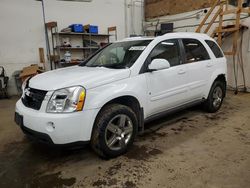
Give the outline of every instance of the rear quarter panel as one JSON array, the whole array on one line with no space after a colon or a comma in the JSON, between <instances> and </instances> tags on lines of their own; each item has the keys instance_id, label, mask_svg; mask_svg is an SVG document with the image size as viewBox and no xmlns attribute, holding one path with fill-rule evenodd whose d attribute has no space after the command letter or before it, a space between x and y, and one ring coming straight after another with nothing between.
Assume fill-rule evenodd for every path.
<instances>
[{"instance_id":1,"label":"rear quarter panel","mask_svg":"<svg viewBox=\"0 0 250 188\"><path fill-rule=\"evenodd\" d=\"M221 58L218 58L211 60L214 61L213 71L207 87L205 93L206 98L208 97L210 90L212 86L212 85L216 79L219 75L225 75L226 80L227 82L227 61L225 57Z\"/></svg>"}]
</instances>

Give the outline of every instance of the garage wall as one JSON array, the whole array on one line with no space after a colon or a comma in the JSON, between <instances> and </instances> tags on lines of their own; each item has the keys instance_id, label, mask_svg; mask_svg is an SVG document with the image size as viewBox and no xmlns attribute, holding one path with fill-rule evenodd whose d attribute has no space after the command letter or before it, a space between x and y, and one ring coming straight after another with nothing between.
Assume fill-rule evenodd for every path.
<instances>
[{"instance_id":1,"label":"garage wall","mask_svg":"<svg viewBox=\"0 0 250 188\"><path fill-rule=\"evenodd\" d=\"M0 5L0 23L1 27L0 32L0 64L6 68L7 74L11 79L9 89L10 94L15 94L16 92L14 81L12 75L15 70L19 70L28 65L37 63L39 59L38 50L39 46L45 48L45 40L43 26L42 11L41 2L33 0L1 0ZM99 25L100 33L107 33L107 27L116 25L118 29L118 40L126 37L130 34L141 34L142 30L141 17L143 10L140 1L128 0L94 0L90 3L76 2L69 2L53 0L44 0L45 4L46 17L46 21L58 21L59 30L73 23L89 24L88 23ZM132 14L133 19L130 18Z\"/></svg>"},{"instance_id":2,"label":"garage wall","mask_svg":"<svg viewBox=\"0 0 250 188\"><path fill-rule=\"evenodd\" d=\"M213 0L184 0L186 1L180 0L176 0L172 1L168 0L145 0L145 15L146 19L151 18L153 18L161 16L172 15L180 13L186 12L203 8L206 8L211 6L213 2Z\"/></svg>"},{"instance_id":3,"label":"garage wall","mask_svg":"<svg viewBox=\"0 0 250 188\"><path fill-rule=\"evenodd\" d=\"M243 65L244 69L245 79L247 90L249 93L250 91L250 45L250 29L248 29L243 32L242 54L243 52ZM235 77L233 60L232 56L228 56L227 61L228 59L228 82L231 87L235 87ZM243 74L239 64L236 62L235 68L236 72L236 76L238 84L239 90L242 90L244 82L243 81ZM229 36L223 43L223 49L226 51L231 51L231 41L233 41L233 36ZM249 18L242 20L242 24L243 24L249 28L250 28L250 18ZM240 46L240 42L241 38L239 38L238 43L239 48ZM237 57L236 60L237 62Z\"/></svg>"},{"instance_id":4,"label":"garage wall","mask_svg":"<svg viewBox=\"0 0 250 188\"><path fill-rule=\"evenodd\" d=\"M159 17L154 19L147 19L147 21L144 28L152 33L155 31L156 25L158 25L158 30L160 27L160 23L174 23L174 32L194 32L197 27L205 15L204 10L206 9L202 9L198 10L174 15L168 16ZM244 70L247 89L250 93L250 60L249 62L250 56L250 29L244 31L243 38L243 46L242 48L244 64ZM230 87L235 87L235 81L234 66L232 56L227 56L228 63L228 84ZM238 81L238 85L241 90L243 83L243 75L239 65L238 68L236 66L236 76ZM232 45L231 40L232 42L232 37L227 37L223 42L223 47L222 47L224 51L231 51ZM250 18L246 18L247 16L246 14L242 14L242 23L250 28ZM228 15L223 18L226 19L231 19L235 17L232 15ZM225 25L234 23L230 20L225 22ZM214 24L211 29L212 32L218 25ZM240 37L239 40L240 43Z\"/></svg>"}]
</instances>

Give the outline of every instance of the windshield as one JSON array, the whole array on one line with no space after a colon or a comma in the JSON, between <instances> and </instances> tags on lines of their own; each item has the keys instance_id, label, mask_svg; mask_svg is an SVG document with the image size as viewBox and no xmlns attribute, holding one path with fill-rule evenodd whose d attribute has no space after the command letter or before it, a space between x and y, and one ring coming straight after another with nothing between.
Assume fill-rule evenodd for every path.
<instances>
[{"instance_id":1,"label":"windshield","mask_svg":"<svg viewBox=\"0 0 250 188\"><path fill-rule=\"evenodd\" d=\"M100 67L115 68L119 69L120 68L124 68L131 67L144 50L146 47L152 40L141 40L137 41L130 41L114 43L108 46L99 52L90 59L85 65L85 66L90 67Z\"/></svg>"}]
</instances>

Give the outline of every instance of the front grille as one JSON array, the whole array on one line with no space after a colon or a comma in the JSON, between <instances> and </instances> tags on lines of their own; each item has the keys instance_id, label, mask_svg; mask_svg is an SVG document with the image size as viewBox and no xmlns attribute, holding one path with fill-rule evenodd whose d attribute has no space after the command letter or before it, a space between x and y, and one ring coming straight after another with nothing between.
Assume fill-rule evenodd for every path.
<instances>
[{"instance_id":1,"label":"front grille","mask_svg":"<svg viewBox=\"0 0 250 188\"><path fill-rule=\"evenodd\" d=\"M44 99L47 92L47 91L35 89L27 87L24 91L24 95L22 99L23 104L27 107L30 108L37 110L40 110L41 105Z\"/></svg>"}]
</instances>

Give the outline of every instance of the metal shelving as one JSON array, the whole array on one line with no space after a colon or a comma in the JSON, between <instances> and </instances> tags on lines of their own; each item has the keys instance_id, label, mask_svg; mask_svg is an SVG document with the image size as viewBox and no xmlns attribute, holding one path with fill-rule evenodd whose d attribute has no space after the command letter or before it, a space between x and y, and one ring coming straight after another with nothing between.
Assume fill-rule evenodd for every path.
<instances>
[{"instance_id":1,"label":"metal shelving","mask_svg":"<svg viewBox=\"0 0 250 188\"><path fill-rule=\"evenodd\" d=\"M108 44L110 40L109 40L112 35L108 34L100 34L86 33L64 32L58 32L57 23L58 22L50 22L46 24L48 30L50 30L50 49L54 52L50 56L50 60L51 64L54 64L54 68L60 67L65 65L67 63L60 63L63 58L63 52L69 51L75 54L76 53L82 53L82 58L74 58L72 55L72 59L74 63L68 63L67 67L71 64L73 65L78 64L75 62L82 62L97 50L101 48L102 47L101 45L97 46L93 42L103 43L107 43ZM71 45L73 46L69 47L62 46L61 42L63 38L63 37L67 37L74 40L74 41L78 41L78 45L77 46ZM87 40L87 46L85 43Z\"/></svg>"},{"instance_id":2,"label":"metal shelving","mask_svg":"<svg viewBox=\"0 0 250 188\"><path fill-rule=\"evenodd\" d=\"M101 47L69 47L57 46L53 49L66 50L85 50L94 49L98 49Z\"/></svg>"},{"instance_id":3,"label":"metal shelving","mask_svg":"<svg viewBox=\"0 0 250 188\"><path fill-rule=\"evenodd\" d=\"M53 33L53 35L76 35L91 36L95 36L104 37L108 37L112 35L107 34L99 34L85 33L81 33L67 32L59 32L57 33Z\"/></svg>"}]
</instances>

